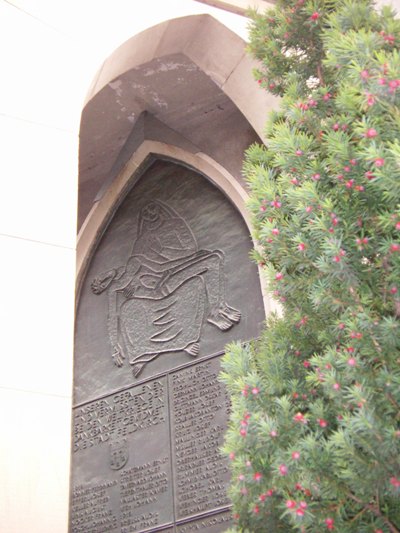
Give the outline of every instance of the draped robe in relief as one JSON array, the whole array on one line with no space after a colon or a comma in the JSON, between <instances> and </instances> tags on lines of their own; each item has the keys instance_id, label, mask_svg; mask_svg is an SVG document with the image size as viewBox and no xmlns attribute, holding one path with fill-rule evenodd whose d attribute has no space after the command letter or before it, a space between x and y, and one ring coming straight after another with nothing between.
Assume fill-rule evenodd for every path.
<instances>
[{"instance_id":1,"label":"draped robe in relief","mask_svg":"<svg viewBox=\"0 0 400 533\"><path fill-rule=\"evenodd\" d=\"M126 265L107 272L93 281L92 289L97 295L108 289L109 306L108 323L109 338L114 349L113 358L118 367L127 357L132 367L137 376L145 364L164 352L186 351L193 356L197 356L199 348L198 341L206 312L207 321L223 331L240 321L240 312L225 303L224 254L219 250L198 250L196 239L186 222L170 207L159 201L152 201L140 211L137 237L134 243L131 255Z\"/></svg>"}]
</instances>

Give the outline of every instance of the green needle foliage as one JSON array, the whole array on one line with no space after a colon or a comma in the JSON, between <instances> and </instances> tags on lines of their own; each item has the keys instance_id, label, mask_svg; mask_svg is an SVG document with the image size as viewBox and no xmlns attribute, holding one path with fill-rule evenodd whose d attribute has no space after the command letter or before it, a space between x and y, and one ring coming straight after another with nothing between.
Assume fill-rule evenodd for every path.
<instances>
[{"instance_id":1,"label":"green needle foliage","mask_svg":"<svg viewBox=\"0 0 400 533\"><path fill-rule=\"evenodd\" d=\"M400 531L400 327L400 24L389 7L378 13L370 0L278 0L274 9L262 15L253 12L250 51L261 63L256 75L262 87L282 97L280 109L271 114L266 130L267 146L253 145L247 153L244 169L251 191L249 206L253 217L254 235L259 244L253 258L263 267L272 295L280 302L282 313L269 316L263 337L249 346L231 344L223 361L222 380L226 383L232 399L232 415L223 451L231 458L232 480L230 489L237 532L305 532L372 533Z\"/></svg>"}]
</instances>

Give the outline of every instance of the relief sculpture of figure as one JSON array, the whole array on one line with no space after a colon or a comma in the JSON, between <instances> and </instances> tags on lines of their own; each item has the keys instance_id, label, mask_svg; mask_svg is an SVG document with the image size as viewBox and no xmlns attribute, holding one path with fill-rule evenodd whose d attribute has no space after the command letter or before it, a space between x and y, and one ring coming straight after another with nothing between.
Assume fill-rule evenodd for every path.
<instances>
[{"instance_id":1,"label":"relief sculpture of figure","mask_svg":"<svg viewBox=\"0 0 400 533\"><path fill-rule=\"evenodd\" d=\"M132 366L134 377L138 376L145 365L163 353L183 350L193 357L198 355L201 329L204 319L224 332L240 321L241 313L227 304L225 299L224 254L219 250L199 250L195 237L186 222L170 207L159 201L152 201L140 210L137 237L126 265L107 271L94 279L91 286L94 293L99 295L107 289L108 297L108 331L113 350L112 358L117 366L122 366L126 358Z\"/></svg>"}]
</instances>

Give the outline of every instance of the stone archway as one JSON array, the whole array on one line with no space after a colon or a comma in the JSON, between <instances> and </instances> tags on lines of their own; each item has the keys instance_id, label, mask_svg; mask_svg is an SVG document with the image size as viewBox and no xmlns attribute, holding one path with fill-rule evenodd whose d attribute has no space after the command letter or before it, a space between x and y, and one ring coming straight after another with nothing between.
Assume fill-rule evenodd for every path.
<instances>
[{"instance_id":1,"label":"stone archway","mask_svg":"<svg viewBox=\"0 0 400 533\"><path fill-rule=\"evenodd\" d=\"M272 108L277 100L260 90L251 73L255 65L246 54L244 41L210 16L198 15L167 21L133 37L114 52L102 65L88 94L82 115L80 137L79 222L81 226L92 205L112 182L143 140L154 140L177 146L193 154L200 152L209 156L232 174L242 187L241 168L243 152L250 143L263 136L264 116L259 110Z\"/></svg>"},{"instance_id":2,"label":"stone archway","mask_svg":"<svg viewBox=\"0 0 400 533\"><path fill-rule=\"evenodd\" d=\"M252 65L245 54L243 41L209 16L196 16L168 21L128 40L104 63L88 95L81 120L77 308L75 355L71 531L115 532L188 531L195 528L217 533L229 526L228 467L218 452L230 410L225 390L218 381L219 359L228 341L248 341L258 335L265 315L271 311L269 300L263 300L257 267L247 258L252 245L245 203L248 194L240 172L244 150L262 133L256 106L268 106L251 76Z\"/></svg>"}]
</instances>

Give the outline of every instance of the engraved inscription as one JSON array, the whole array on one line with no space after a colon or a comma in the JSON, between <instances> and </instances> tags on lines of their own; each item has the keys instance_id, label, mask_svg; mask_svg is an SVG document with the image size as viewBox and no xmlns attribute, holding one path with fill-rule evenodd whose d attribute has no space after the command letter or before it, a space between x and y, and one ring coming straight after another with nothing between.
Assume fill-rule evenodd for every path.
<instances>
[{"instance_id":1,"label":"engraved inscription","mask_svg":"<svg viewBox=\"0 0 400 533\"><path fill-rule=\"evenodd\" d=\"M140 386L112 395L107 398L93 402L77 409L74 415L74 453L78 452L105 442L122 441L119 446L113 442L110 455L110 467L115 470L118 462L120 468L126 464L128 451L123 439L135 433L166 421L165 391L162 380L155 380ZM125 458L125 463L121 464Z\"/></svg>"},{"instance_id":2,"label":"engraved inscription","mask_svg":"<svg viewBox=\"0 0 400 533\"><path fill-rule=\"evenodd\" d=\"M113 352L112 357L115 364L120 367L128 360L136 378L145 366L163 353L184 351L194 358L199 354L201 330L205 320L222 331L226 331L239 322L241 317L240 312L227 304L225 294L224 253L220 250L199 250L195 236L184 219L173 209L161 201L151 201L139 212L138 231L130 256L125 265L114 268L96 277L92 282L92 290L95 294L108 293L108 333Z\"/></svg>"},{"instance_id":3,"label":"engraved inscription","mask_svg":"<svg viewBox=\"0 0 400 533\"><path fill-rule=\"evenodd\" d=\"M173 522L173 500L167 384L167 377L163 376L118 392L75 409L75 452L72 457L75 480L70 530L75 533L127 533L150 531L156 528L169 527Z\"/></svg>"},{"instance_id":4,"label":"engraved inscription","mask_svg":"<svg viewBox=\"0 0 400 533\"><path fill-rule=\"evenodd\" d=\"M113 481L107 481L95 486L79 486L74 488L72 495L72 510L71 533L111 533L119 530L118 523L118 517L110 502L110 491L119 483L115 480Z\"/></svg>"},{"instance_id":5,"label":"engraved inscription","mask_svg":"<svg viewBox=\"0 0 400 533\"><path fill-rule=\"evenodd\" d=\"M185 523L177 526L176 533L190 533L199 531L203 531L209 533L219 533L226 530L233 523L231 513L232 512L228 511Z\"/></svg>"},{"instance_id":6,"label":"engraved inscription","mask_svg":"<svg viewBox=\"0 0 400 533\"><path fill-rule=\"evenodd\" d=\"M130 468L121 472L121 533L130 533L147 529L159 525L159 514L156 510L159 505L160 495L169 492L169 477L165 467L169 462L169 457L166 456L160 459ZM154 511L145 513L140 509L147 506Z\"/></svg>"},{"instance_id":7,"label":"engraved inscription","mask_svg":"<svg viewBox=\"0 0 400 533\"><path fill-rule=\"evenodd\" d=\"M219 361L214 359L175 373L169 377L172 384L172 410L171 414L173 431L176 515L178 519L227 505L229 501L226 493L229 476L229 470L226 460L219 454L219 448L222 444L228 418L229 400L225 388L218 380Z\"/></svg>"}]
</instances>

